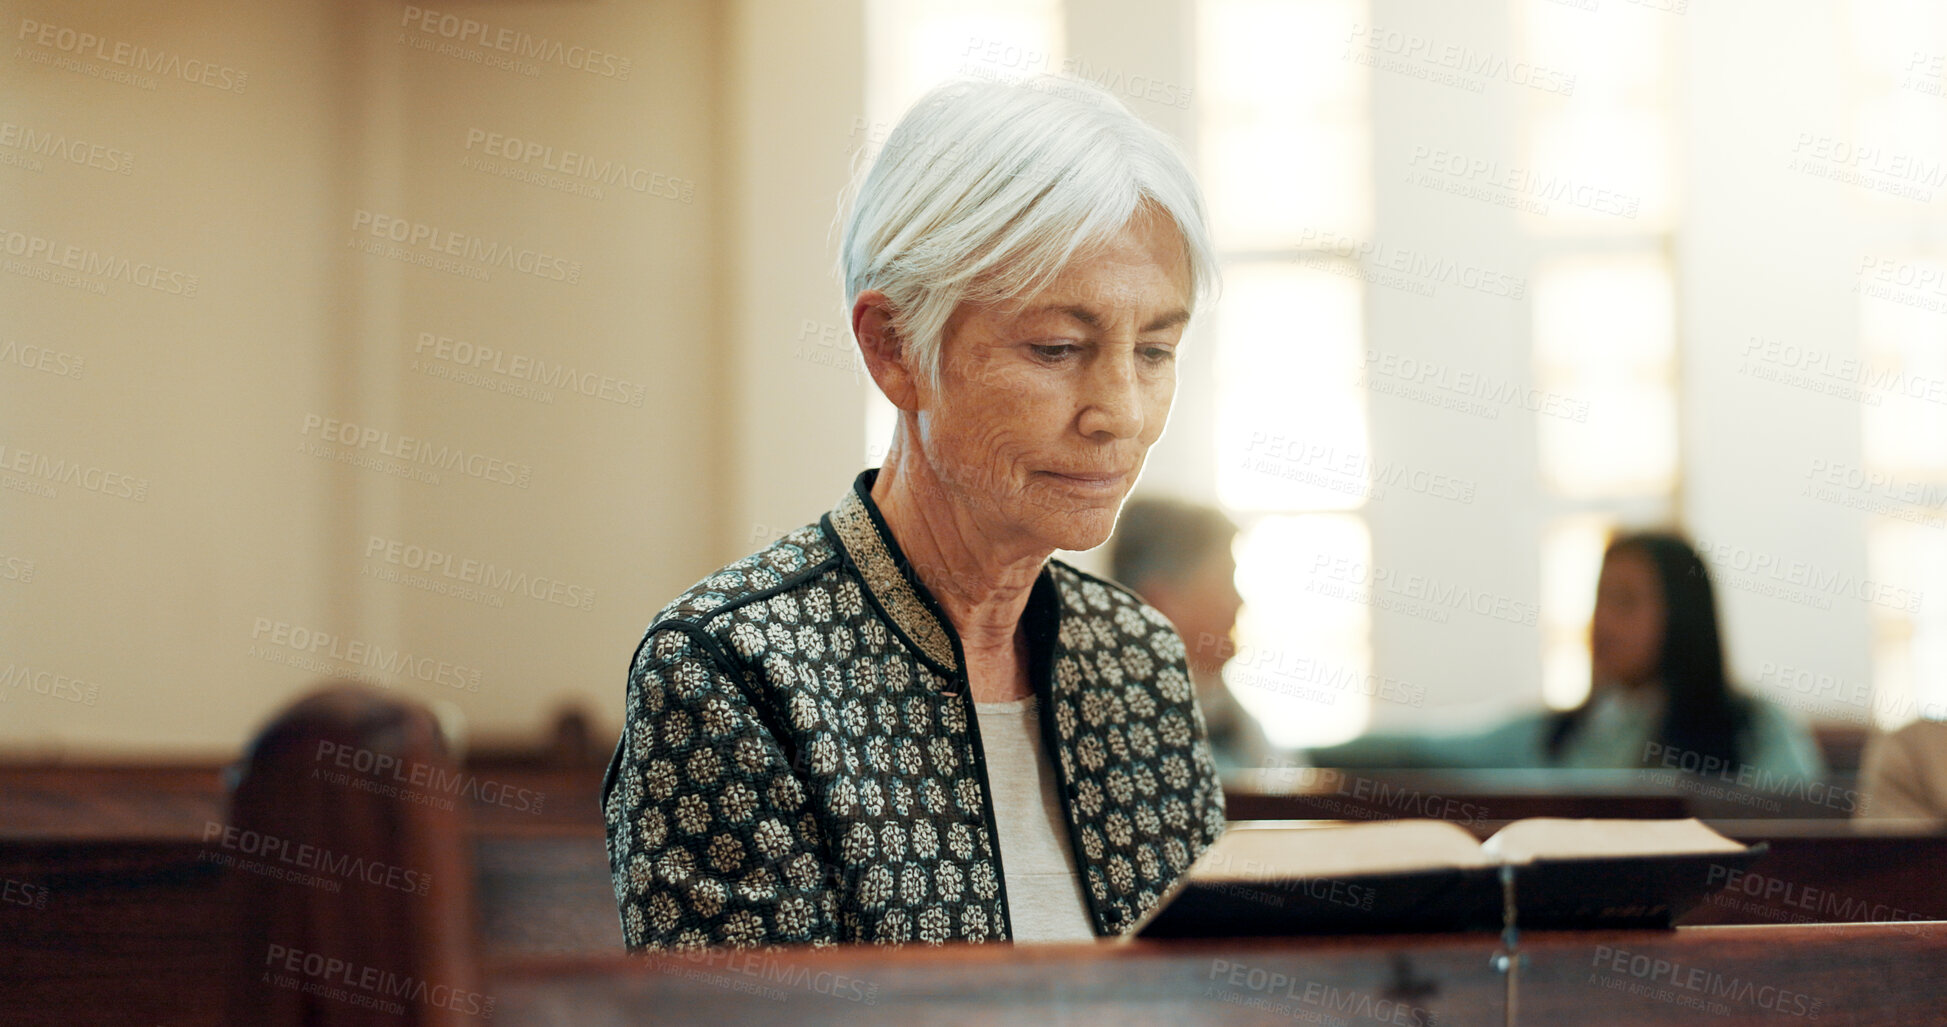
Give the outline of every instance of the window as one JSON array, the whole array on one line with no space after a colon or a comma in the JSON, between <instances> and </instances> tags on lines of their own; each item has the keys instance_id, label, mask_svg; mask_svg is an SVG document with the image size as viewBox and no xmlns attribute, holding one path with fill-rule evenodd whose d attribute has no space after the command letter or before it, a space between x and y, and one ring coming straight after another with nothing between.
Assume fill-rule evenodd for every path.
<instances>
[{"instance_id":1,"label":"window","mask_svg":"<svg viewBox=\"0 0 1947 1027\"><path fill-rule=\"evenodd\" d=\"M1830 487L1863 512L1871 590L1873 720L1891 730L1917 718L1947 719L1947 599L1918 590L1917 583L1947 581L1947 304L1942 275L1947 275L1947 219L1936 200L1947 185L1947 119L1941 117L1947 61L1947 15L1935 4L1867 0L1850 6L1854 126L1847 147L1874 147L1874 156L1852 162L1860 169L1848 191L1867 239L1857 292L1860 357L1855 379L1862 387L1862 469Z\"/></svg>"},{"instance_id":2,"label":"window","mask_svg":"<svg viewBox=\"0 0 1947 1027\"><path fill-rule=\"evenodd\" d=\"M1360 251L1372 222L1370 115L1366 69L1344 58L1345 27L1365 21L1366 5L1355 0L1203 0L1198 5L1197 64L1200 167L1226 284L1215 322L1218 425L1215 454L1219 503L1239 524L1237 587L1246 604L1238 622L1238 653L1225 671L1226 684L1278 744L1293 746L1327 744L1357 735L1369 721L1371 543L1364 509L1371 479L1365 390L1358 385L1365 339Z\"/></svg>"},{"instance_id":3,"label":"window","mask_svg":"<svg viewBox=\"0 0 1947 1027\"><path fill-rule=\"evenodd\" d=\"M1534 388L1526 405L1534 411L1542 509L1540 642L1544 701L1553 708L1571 708L1586 698L1591 684L1587 633L1604 544L1616 528L1663 524L1673 520L1680 481L1676 316L1669 233L1675 217L1676 189L1671 158L1671 98L1676 73L1672 18L1648 9L1595 12L1544 0L1517 0L1522 52L1533 65L1575 69L1557 88L1524 90L1523 119L1527 163L1514 179L1525 200L1519 222L1536 247L1531 296Z\"/></svg>"}]
</instances>

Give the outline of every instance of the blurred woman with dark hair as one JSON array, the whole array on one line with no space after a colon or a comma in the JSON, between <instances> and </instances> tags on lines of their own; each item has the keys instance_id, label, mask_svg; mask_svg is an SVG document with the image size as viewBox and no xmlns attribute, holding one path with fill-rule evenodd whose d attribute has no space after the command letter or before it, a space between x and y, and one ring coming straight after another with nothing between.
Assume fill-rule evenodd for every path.
<instances>
[{"instance_id":1,"label":"blurred woman with dark hair","mask_svg":"<svg viewBox=\"0 0 1947 1027\"><path fill-rule=\"evenodd\" d=\"M1591 691L1583 703L1571 710L1524 715L1481 734L1449 736L1366 736L1343 745L1312 750L1313 761L1326 766L1453 767L1670 768L1726 774L1820 777L1825 770L1814 739L1777 705L1733 690L1727 675L1713 589L1706 564L1684 538L1669 532L1635 532L1615 536L1605 550L1591 627Z\"/></svg>"}]
</instances>

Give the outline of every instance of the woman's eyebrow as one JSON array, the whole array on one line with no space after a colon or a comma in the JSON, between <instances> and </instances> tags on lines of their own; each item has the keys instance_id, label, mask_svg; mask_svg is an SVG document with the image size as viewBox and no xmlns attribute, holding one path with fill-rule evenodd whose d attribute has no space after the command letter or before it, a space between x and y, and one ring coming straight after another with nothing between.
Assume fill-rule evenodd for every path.
<instances>
[{"instance_id":1,"label":"woman's eyebrow","mask_svg":"<svg viewBox=\"0 0 1947 1027\"><path fill-rule=\"evenodd\" d=\"M1155 332L1187 323L1191 316L1190 312L1182 307L1153 320L1142 329L1143 333Z\"/></svg>"},{"instance_id":2,"label":"woman's eyebrow","mask_svg":"<svg viewBox=\"0 0 1947 1027\"><path fill-rule=\"evenodd\" d=\"M1031 317L1051 313L1064 315L1098 331L1102 328L1102 318L1090 308L1076 304L1050 304L1025 311L1024 316ZM1185 323L1191 318L1188 309L1179 308L1154 319L1140 330L1144 333L1156 332Z\"/></svg>"}]
</instances>

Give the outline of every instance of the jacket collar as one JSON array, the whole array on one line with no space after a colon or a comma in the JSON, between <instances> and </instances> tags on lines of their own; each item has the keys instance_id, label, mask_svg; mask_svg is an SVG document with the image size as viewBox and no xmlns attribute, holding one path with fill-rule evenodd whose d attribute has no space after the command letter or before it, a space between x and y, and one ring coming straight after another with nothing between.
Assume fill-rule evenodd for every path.
<instances>
[{"instance_id":1,"label":"jacket collar","mask_svg":"<svg viewBox=\"0 0 1947 1027\"><path fill-rule=\"evenodd\" d=\"M948 617L919 580L869 493L879 471L874 467L861 472L841 500L825 517L826 528L857 570L870 599L916 652L950 678L958 675L963 665L960 643Z\"/></svg>"},{"instance_id":2,"label":"jacket collar","mask_svg":"<svg viewBox=\"0 0 1947 1027\"><path fill-rule=\"evenodd\" d=\"M824 520L826 529L858 570L867 597L924 660L949 679L959 676L966 663L958 631L919 577L872 499L872 481L878 480L878 468L865 468ZM1034 642L1044 645L1053 632L1053 580L1046 564L1021 615L1029 619Z\"/></svg>"}]
</instances>

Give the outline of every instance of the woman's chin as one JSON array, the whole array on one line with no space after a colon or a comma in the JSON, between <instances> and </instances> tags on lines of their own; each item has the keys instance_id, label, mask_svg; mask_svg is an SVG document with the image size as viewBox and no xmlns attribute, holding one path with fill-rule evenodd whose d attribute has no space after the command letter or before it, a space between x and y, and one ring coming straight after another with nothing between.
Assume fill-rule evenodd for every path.
<instances>
[{"instance_id":1,"label":"woman's chin","mask_svg":"<svg viewBox=\"0 0 1947 1027\"><path fill-rule=\"evenodd\" d=\"M1104 510L1093 508L1081 510L1065 517L1058 515L1050 518L1051 523L1045 527L1052 536L1053 548L1070 551L1083 551L1095 548L1107 542L1113 531L1115 520L1115 508Z\"/></svg>"}]
</instances>

